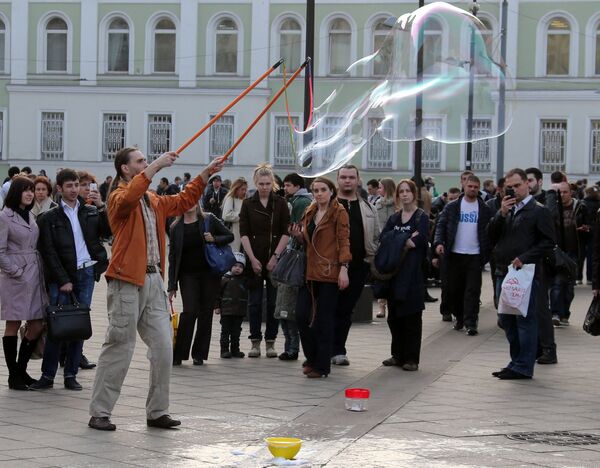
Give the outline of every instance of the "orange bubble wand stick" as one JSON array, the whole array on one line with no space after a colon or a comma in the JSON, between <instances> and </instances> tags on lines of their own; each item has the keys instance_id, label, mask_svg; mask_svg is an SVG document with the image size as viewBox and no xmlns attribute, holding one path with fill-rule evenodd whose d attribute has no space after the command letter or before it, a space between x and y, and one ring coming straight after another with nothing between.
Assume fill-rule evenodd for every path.
<instances>
[{"instance_id":1,"label":"orange bubble wand stick","mask_svg":"<svg viewBox=\"0 0 600 468\"><path fill-rule=\"evenodd\" d=\"M237 147L256 125L265 114L275 103L299 75L311 60L309 56L300 66L290 78L274 96L267 104L261 112L250 125L234 143L224 155L220 157L222 163L224 163Z\"/></svg>"},{"instance_id":2,"label":"orange bubble wand stick","mask_svg":"<svg viewBox=\"0 0 600 468\"><path fill-rule=\"evenodd\" d=\"M176 153L179 154L183 151L230 109L255 88L260 83L265 79L285 61L281 59L270 68L254 82L232 101L221 111L216 115L195 134L191 137L176 150Z\"/></svg>"}]
</instances>

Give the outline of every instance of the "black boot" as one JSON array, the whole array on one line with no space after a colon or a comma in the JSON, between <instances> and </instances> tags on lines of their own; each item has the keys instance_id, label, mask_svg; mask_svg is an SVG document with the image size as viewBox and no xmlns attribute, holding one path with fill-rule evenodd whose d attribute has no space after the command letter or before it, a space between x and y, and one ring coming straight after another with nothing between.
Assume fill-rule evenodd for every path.
<instances>
[{"instance_id":1,"label":"black boot","mask_svg":"<svg viewBox=\"0 0 600 468\"><path fill-rule=\"evenodd\" d=\"M230 353L233 358L243 358L245 357L245 353L241 352L240 349L239 342L239 338L236 339L232 337L231 344L231 351Z\"/></svg>"},{"instance_id":2,"label":"black boot","mask_svg":"<svg viewBox=\"0 0 600 468\"><path fill-rule=\"evenodd\" d=\"M3 347L5 359L9 373L8 384L10 389L19 390L28 390L28 386L26 385L18 371L17 360L17 344L18 340L17 336L3 336Z\"/></svg>"},{"instance_id":3,"label":"black boot","mask_svg":"<svg viewBox=\"0 0 600 468\"><path fill-rule=\"evenodd\" d=\"M232 356L229 350L229 343L224 341L221 341L221 348L220 357L228 359L232 357Z\"/></svg>"},{"instance_id":4,"label":"black boot","mask_svg":"<svg viewBox=\"0 0 600 468\"><path fill-rule=\"evenodd\" d=\"M32 340L31 341L25 337L23 337L19 350L18 358L17 363L18 371L24 383L29 386L37 381L27 374L27 369L28 363L35 348L38 339Z\"/></svg>"}]
</instances>

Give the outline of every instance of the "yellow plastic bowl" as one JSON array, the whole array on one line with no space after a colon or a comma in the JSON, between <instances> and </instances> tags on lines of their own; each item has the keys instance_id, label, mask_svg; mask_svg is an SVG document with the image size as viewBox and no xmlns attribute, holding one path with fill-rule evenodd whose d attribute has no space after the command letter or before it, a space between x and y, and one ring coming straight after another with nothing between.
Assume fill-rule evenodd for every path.
<instances>
[{"instance_id":1,"label":"yellow plastic bowl","mask_svg":"<svg viewBox=\"0 0 600 468\"><path fill-rule=\"evenodd\" d=\"M281 457L290 460L294 458L296 454L301 450L302 440L298 438L274 437L270 437L265 439L269 450L274 457Z\"/></svg>"}]
</instances>

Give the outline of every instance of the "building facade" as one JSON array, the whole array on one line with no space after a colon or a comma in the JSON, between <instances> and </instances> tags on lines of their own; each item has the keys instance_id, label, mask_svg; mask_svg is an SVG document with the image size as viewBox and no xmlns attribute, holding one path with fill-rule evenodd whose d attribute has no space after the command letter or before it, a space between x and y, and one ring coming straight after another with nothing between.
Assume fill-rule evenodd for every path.
<instances>
[{"instance_id":1,"label":"building facade","mask_svg":"<svg viewBox=\"0 0 600 468\"><path fill-rule=\"evenodd\" d=\"M124 145L138 145L150 158L180 145L282 56L290 72L303 60L306 33L305 2L298 0L61 0L0 0L0 171L11 165L45 169L50 176L60 167L85 168L101 178L114 172L112 162L115 152ZM546 173L559 169L573 175L600 179L600 3L596 0L508 0L506 64L513 79L507 93L513 121L505 140L505 169L515 166L538 166ZM418 1L317 0L315 24L315 104L322 102L343 80L345 93L359 95L382 78L376 66L346 76L347 66L377 49L386 33L381 23L390 16L399 16L415 9ZM256 88L183 153L177 166L166 172L167 177L195 171L212 158L225 152L284 83L280 69ZM281 175L293 169L293 147L302 143L291 141L287 114L282 98L235 151L224 173L225 177L249 176L255 163L269 160ZM365 179L393 174L398 177L412 173L413 144L374 138L354 157ZM435 176L440 186L452 185L465 166L465 145L423 142L423 173ZM484 177L495 177L497 142L493 138L473 144L473 169ZM479 15L497 45L501 29L501 0L480 1ZM294 125L301 126L304 90L301 79L288 90L289 106ZM425 32L430 55L444 48L444 24ZM474 132L481 136L497 127L497 118L474 121ZM423 124L433 134L449 124L442 119L430 119ZM382 122L375 116L364 120L366 134ZM324 126L333 132L339 123L334 110ZM472 2L449 2L466 10ZM489 52L499 60L498 48Z\"/></svg>"}]
</instances>

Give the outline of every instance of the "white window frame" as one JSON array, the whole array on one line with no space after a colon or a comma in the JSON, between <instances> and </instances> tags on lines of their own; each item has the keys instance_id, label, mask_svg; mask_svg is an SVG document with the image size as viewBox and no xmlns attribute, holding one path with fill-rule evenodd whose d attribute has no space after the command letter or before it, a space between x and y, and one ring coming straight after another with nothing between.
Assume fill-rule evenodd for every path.
<instances>
[{"instance_id":1,"label":"white window frame","mask_svg":"<svg viewBox=\"0 0 600 468\"><path fill-rule=\"evenodd\" d=\"M7 119L8 109L5 107L0 107L0 120L3 122L0 126L0 150L1 148L0 160L8 160L7 149L8 122Z\"/></svg>"},{"instance_id":2,"label":"white window frame","mask_svg":"<svg viewBox=\"0 0 600 468\"><path fill-rule=\"evenodd\" d=\"M348 22L351 31L350 52L350 65L357 61L357 26L355 20L350 16L342 12L333 12L324 18L320 26L319 54L320 60L318 61L319 65L319 75L324 76L338 77L343 75L330 75L329 72L330 67L329 58L329 36L330 26L333 21L337 19L342 19ZM356 76L356 67L353 67L350 71L350 76Z\"/></svg>"},{"instance_id":3,"label":"white window frame","mask_svg":"<svg viewBox=\"0 0 600 468\"><path fill-rule=\"evenodd\" d=\"M497 146L495 143L494 129L498 126L496 120L492 114L488 115L481 115L473 116L473 121L482 120L490 121L490 137L488 137L490 162L490 171L487 172L471 168L475 173L494 173L496 160L495 153ZM466 169L466 150L467 144L460 144L460 158L461 163L460 167L462 171ZM466 141L468 115L461 115L461 135L464 135ZM473 142L474 146L478 142Z\"/></svg>"},{"instance_id":4,"label":"white window frame","mask_svg":"<svg viewBox=\"0 0 600 468\"><path fill-rule=\"evenodd\" d=\"M208 133L206 140L206 163L209 163L215 158L223 155L217 155L211 156L211 133L212 129L218 122L218 120L209 128ZM238 134L238 114L233 112L228 112L221 117L233 117L233 126L232 145L234 144L237 138ZM228 158L225 164L229 166L235 164L235 159L236 151L234 151ZM214 111L207 114L207 122L211 120L213 117L219 113L219 111Z\"/></svg>"},{"instance_id":5,"label":"white window frame","mask_svg":"<svg viewBox=\"0 0 600 468\"><path fill-rule=\"evenodd\" d=\"M53 10L42 16L38 23L37 46L37 73L41 74L68 75L72 74L73 25L68 15L61 11ZM47 70L47 40L46 27L50 20L55 18L59 18L66 22L67 28L67 46L66 67L66 71L51 71Z\"/></svg>"},{"instance_id":6,"label":"white window frame","mask_svg":"<svg viewBox=\"0 0 600 468\"><path fill-rule=\"evenodd\" d=\"M169 146L168 151L172 151L174 147L175 121L175 113L172 111L150 111L145 113L144 142L145 140L145 154L149 163L155 159L151 157L150 148L150 131L149 133L150 125L150 121L151 117L156 116L169 116L171 120L170 125L171 125L170 132L170 142Z\"/></svg>"},{"instance_id":7,"label":"white window frame","mask_svg":"<svg viewBox=\"0 0 600 468\"><path fill-rule=\"evenodd\" d=\"M99 26L99 37L98 44L99 50L98 54L99 58L98 65L98 73L101 74L134 75L135 71L134 48L134 41L135 37L134 24L130 17L126 13L119 11L111 12L102 19ZM120 18L127 22L129 27L129 57L128 72L108 72L108 46L109 36L108 38L109 27L112 21L118 18Z\"/></svg>"},{"instance_id":8,"label":"white window frame","mask_svg":"<svg viewBox=\"0 0 600 468\"><path fill-rule=\"evenodd\" d=\"M155 75L167 77L177 76L179 72L179 59L181 46L180 29L180 23L178 18L170 11L158 11L149 18L146 24L144 73L150 75ZM175 29L176 44L174 61L175 63L175 68L174 72L159 72L155 71L154 55L155 49L155 35L157 23L163 19L167 19L173 22Z\"/></svg>"},{"instance_id":9,"label":"white window frame","mask_svg":"<svg viewBox=\"0 0 600 468\"><path fill-rule=\"evenodd\" d=\"M597 36L600 36L600 12L596 12L589 20L586 27L585 69L585 75L588 77L598 77L600 74L596 74L595 70L596 66L595 60L596 56L596 52Z\"/></svg>"},{"instance_id":10,"label":"white window frame","mask_svg":"<svg viewBox=\"0 0 600 468\"><path fill-rule=\"evenodd\" d=\"M423 168L423 173L430 172L438 173L446 170L447 160L447 145L442 143L429 140L440 145L440 169L435 169ZM447 116L445 115L430 114L423 118L424 121L430 119L441 120L441 135L443 136L447 134ZM415 141L411 141L409 145L409 151L408 155L409 159L409 170L413 170L414 166L415 146ZM414 113L411 117L411 121L415 122L415 116ZM422 141L426 141L424 137Z\"/></svg>"},{"instance_id":11,"label":"white window frame","mask_svg":"<svg viewBox=\"0 0 600 468\"><path fill-rule=\"evenodd\" d=\"M45 161L63 161L68 160L66 155L67 131L67 112L63 109L41 109L38 114L38 156L40 160ZM43 119L43 115L48 113L59 114L63 114L62 127L62 158L51 158L45 159L42 154L43 148L42 142L43 134L42 125Z\"/></svg>"},{"instance_id":12,"label":"white window frame","mask_svg":"<svg viewBox=\"0 0 600 468\"><path fill-rule=\"evenodd\" d=\"M365 23L363 44L364 42L363 56L368 56L374 53L374 45L375 27L378 22L382 20L386 20L394 15L388 12L378 12L370 17ZM364 69L364 76L369 77L380 77L380 75L374 75L374 66L372 62Z\"/></svg>"},{"instance_id":13,"label":"white window frame","mask_svg":"<svg viewBox=\"0 0 600 468\"><path fill-rule=\"evenodd\" d=\"M598 132L598 150L600 153L600 115L597 116L592 116L587 119L588 121L587 128L588 126L587 137L587 150L589 167L588 172L591 174L600 174L600 164L598 164L598 169L593 171L592 162L592 152L594 148L592 144L593 132L597 130ZM594 122L596 122L599 127L596 129L594 128Z\"/></svg>"},{"instance_id":14,"label":"white window frame","mask_svg":"<svg viewBox=\"0 0 600 468\"><path fill-rule=\"evenodd\" d=\"M374 134L370 131L369 122L372 119L385 119L385 116L381 115L370 115L364 119L364 136L366 143L362 151L362 168L369 171L382 171L397 170L397 150L398 146L395 140L397 137L395 119L389 119L387 125L390 126L392 140L389 141L390 147L390 159L391 165L389 168L383 167L370 167L369 162L370 144Z\"/></svg>"},{"instance_id":15,"label":"white window frame","mask_svg":"<svg viewBox=\"0 0 600 468\"><path fill-rule=\"evenodd\" d=\"M566 76L577 77L579 64L579 26L577 21L574 16L567 12L562 10L554 10L543 16L538 22L536 34L535 69L535 75L538 77L552 77L563 78ZM570 23L570 40L569 63L569 71L568 75L546 75L547 63L547 40L550 21L556 17L562 17Z\"/></svg>"},{"instance_id":16,"label":"white window frame","mask_svg":"<svg viewBox=\"0 0 600 468\"><path fill-rule=\"evenodd\" d=\"M292 12L284 12L275 18L271 25L271 34L270 63L273 64L281 58L279 55L280 49L280 30L283 22L289 19L293 19L300 25L301 31L300 30L301 38L301 57L302 57L305 49L306 37L306 27L304 18L296 13ZM287 73L292 74L295 70L289 70L289 64L286 64L287 69ZM282 67L280 67L275 73L282 75ZM304 70L300 73L303 74Z\"/></svg>"},{"instance_id":17,"label":"white window frame","mask_svg":"<svg viewBox=\"0 0 600 468\"><path fill-rule=\"evenodd\" d=\"M498 38L499 32L499 27L498 20L492 15L486 12L480 12L477 16L478 19L487 21L491 27L489 34L492 39L492 43L500 41L494 41L495 38ZM471 30L468 23L465 23L462 28L461 47L462 56L468 59L470 55ZM492 56L491 59L497 62L500 62L500 48L496 47L492 52ZM482 38L485 35L481 34Z\"/></svg>"},{"instance_id":18,"label":"white window frame","mask_svg":"<svg viewBox=\"0 0 600 468\"><path fill-rule=\"evenodd\" d=\"M99 161L104 162L114 162L114 159L104 158L104 115L114 114L125 115L125 135L123 147L128 146L129 137L130 133L129 129L130 117L129 112L121 110L100 110L99 125Z\"/></svg>"},{"instance_id":19,"label":"white window frame","mask_svg":"<svg viewBox=\"0 0 600 468\"><path fill-rule=\"evenodd\" d=\"M205 67L207 75L216 75L216 42L217 25L224 19L230 19L235 22L238 29L237 57L237 72L234 74L223 74L219 73L217 76L221 77L232 76L244 76L244 36L245 34L242 21L240 17L232 12L228 11L226 12L221 12L211 17L208 23L206 35L206 48Z\"/></svg>"},{"instance_id":20,"label":"white window frame","mask_svg":"<svg viewBox=\"0 0 600 468\"><path fill-rule=\"evenodd\" d=\"M275 152L276 144L276 120L279 118L283 118L287 119L287 113L272 113L270 119L270 131L271 135L270 148L270 154L269 159L272 166L276 168L290 168L295 167L296 164L288 165L282 165L276 164L276 156ZM290 113L291 117L298 119L298 123L297 128L303 128L303 113ZM302 150L303 146L303 138L301 134L297 135L296 151L298 152ZM297 154L294 160L296 162L297 158Z\"/></svg>"},{"instance_id":21,"label":"white window frame","mask_svg":"<svg viewBox=\"0 0 600 468\"><path fill-rule=\"evenodd\" d=\"M571 143L573 131L572 122L570 118L563 115L561 116L552 115L550 116L544 115L542 116L537 116L536 121L536 145L535 159L532 165L539 167L542 172L554 172L552 171L547 171L542 168L544 164L541 159L541 139L542 121L562 121L566 122L566 136L564 150L565 167L564 171L568 173L570 168L569 159L568 155L571 153Z\"/></svg>"},{"instance_id":22,"label":"white window frame","mask_svg":"<svg viewBox=\"0 0 600 468\"><path fill-rule=\"evenodd\" d=\"M10 24L7 17L2 13L0 11L0 20L4 23L5 27L5 46L4 55L5 59L4 64L4 71L0 73L0 75L9 75L11 70L11 58L10 54L11 50L10 43L11 45L11 33Z\"/></svg>"}]
</instances>

